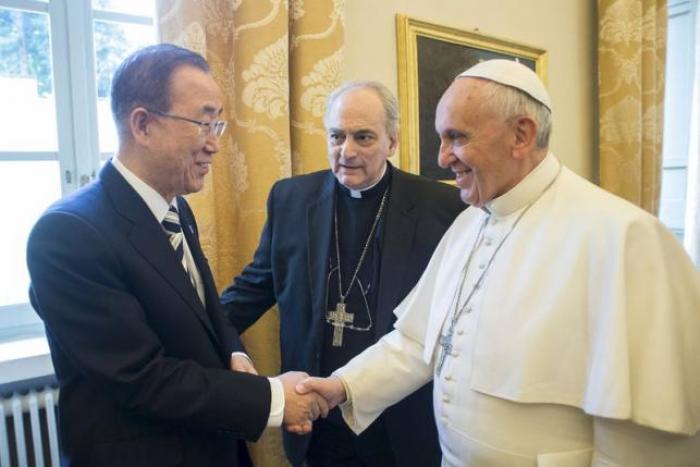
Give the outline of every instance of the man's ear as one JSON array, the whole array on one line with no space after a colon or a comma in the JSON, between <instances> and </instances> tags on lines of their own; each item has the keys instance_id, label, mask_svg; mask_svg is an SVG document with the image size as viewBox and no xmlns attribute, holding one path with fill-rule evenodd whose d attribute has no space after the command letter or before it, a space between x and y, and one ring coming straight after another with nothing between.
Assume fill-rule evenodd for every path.
<instances>
[{"instance_id":1,"label":"man's ear","mask_svg":"<svg viewBox=\"0 0 700 467\"><path fill-rule=\"evenodd\" d=\"M129 128L133 139L136 143L143 145L147 145L149 136L149 132L152 121L150 114L144 107L136 107L131 112L128 119Z\"/></svg>"},{"instance_id":2,"label":"man's ear","mask_svg":"<svg viewBox=\"0 0 700 467\"><path fill-rule=\"evenodd\" d=\"M513 124L513 129L515 138L515 142L513 148L513 155L519 159L531 153L535 149L537 140L537 132L538 128L535 120L528 116L521 116L516 118Z\"/></svg>"},{"instance_id":3,"label":"man's ear","mask_svg":"<svg viewBox=\"0 0 700 467\"><path fill-rule=\"evenodd\" d=\"M398 146L399 140L399 132L397 131L393 136L389 136L390 141L389 154L390 157L394 155Z\"/></svg>"}]
</instances>

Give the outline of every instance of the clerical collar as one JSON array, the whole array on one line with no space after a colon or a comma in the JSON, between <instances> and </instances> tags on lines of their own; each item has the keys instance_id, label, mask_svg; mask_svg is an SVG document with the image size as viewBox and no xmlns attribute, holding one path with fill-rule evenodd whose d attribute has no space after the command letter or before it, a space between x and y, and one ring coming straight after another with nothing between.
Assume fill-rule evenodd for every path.
<instances>
[{"instance_id":1,"label":"clerical collar","mask_svg":"<svg viewBox=\"0 0 700 467\"><path fill-rule=\"evenodd\" d=\"M390 180L391 176L391 164L387 161L384 166L382 175L376 183L368 187L361 190L357 190L351 189L337 182L338 187L340 188L340 192L349 197L358 199L361 198L370 198L382 195Z\"/></svg>"},{"instance_id":2,"label":"clerical collar","mask_svg":"<svg viewBox=\"0 0 700 467\"><path fill-rule=\"evenodd\" d=\"M519 210L537 198L548 185L552 182L559 172L561 164L554 155L550 152L528 175L509 191L489 202L484 206L485 210L499 217L506 216Z\"/></svg>"}]
</instances>

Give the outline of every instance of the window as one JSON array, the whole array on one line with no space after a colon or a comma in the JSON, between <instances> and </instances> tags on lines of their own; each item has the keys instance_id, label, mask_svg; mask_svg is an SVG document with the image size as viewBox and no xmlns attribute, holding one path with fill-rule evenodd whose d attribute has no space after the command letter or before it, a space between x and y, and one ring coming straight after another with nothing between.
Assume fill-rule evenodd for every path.
<instances>
[{"instance_id":1,"label":"window","mask_svg":"<svg viewBox=\"0 0 700 467\"><path fill-rule=\"evenodd\" d=\"M663 161L662 184L659 218L676 236L682 243L685 233L685 213L687 204L688 170L690 147L692 100L687 97L693 95L693 78L695 71L694 59L696 38L695 37L697 0L668 0L668 31L663 144Z\"/></svg>"},{"instance_id":2,"label":"window","mask_svg":"<svg viewBox=\"0 0 700 467\"><path fill-rule=\"evenodd\" d=\"M4 219L0 237L0 341L40 335L44 332L40 322L27 301L29 278L25 262L26 239L37 218L50 203L94 179L100 167L116 150L116 131L112 123L109 99L110 79L115 68L127 55L139 48L156 42L154 19L154 0L97 0L85 1L63 0L0 0L0 151L0 199Z\"/></svg>"}]
</instances>

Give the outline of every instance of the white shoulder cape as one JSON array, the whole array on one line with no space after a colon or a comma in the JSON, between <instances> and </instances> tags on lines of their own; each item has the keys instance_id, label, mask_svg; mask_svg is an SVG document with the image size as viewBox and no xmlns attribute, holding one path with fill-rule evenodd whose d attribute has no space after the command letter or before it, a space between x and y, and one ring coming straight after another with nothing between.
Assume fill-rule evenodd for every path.
<instances>
[{"instance_id":1,"label":"white shoulder cape","mask_svg":"<svg viewBox=\"0 0 700 467\"><path fill-rule=\"evenodd\" d=\"M594 416L630 420L638 424L673 433L694 434L700 429L700 274L674 237L654 216L602 190L564 168L554 184L528 211L495 258L485 281L484 297L477 330L471 388L486 394L522 403L557 403L577 407ZM412 340L423 343L425 363L433 361L436 342L450 306L456 284L484 213L471 207L458 218L442 240L416 288L395 311L399 319L395 327Z\"/></svg>"}]
</instances>

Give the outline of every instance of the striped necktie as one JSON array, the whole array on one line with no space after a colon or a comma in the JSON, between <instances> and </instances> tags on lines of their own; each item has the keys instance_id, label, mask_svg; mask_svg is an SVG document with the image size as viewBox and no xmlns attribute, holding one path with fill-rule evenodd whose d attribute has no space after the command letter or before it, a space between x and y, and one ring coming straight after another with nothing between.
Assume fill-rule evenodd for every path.
<instances>
[{"instance_id":1,"label":"striped necktie","mask_svg":"<svg viewBox=\"0 0 700 467\"><path fill-rule=\"evenodd\" d=\"M169 240L176 254L177 259L187 271L186 263L184 259L184 244L183 246L184 237L180 223L179 215L176 206L171 205L162 222L163 228L168 235Z\"/></svg>"},{"instance_id":2,"label":"striped necktie","mask_svg":"<svg viewBox=\"0 0 700 467\"><path fill-rule=\"evenodd\" d=\"M187 261L184 255L184 236L180 222L179 215L176 207L171 205L162 222L163 229L166 233L178 259L186 273L201 302L206 303L202 292L197 286L197 282L194 275L187 266Z\"/></svg>"}]
</instances>

